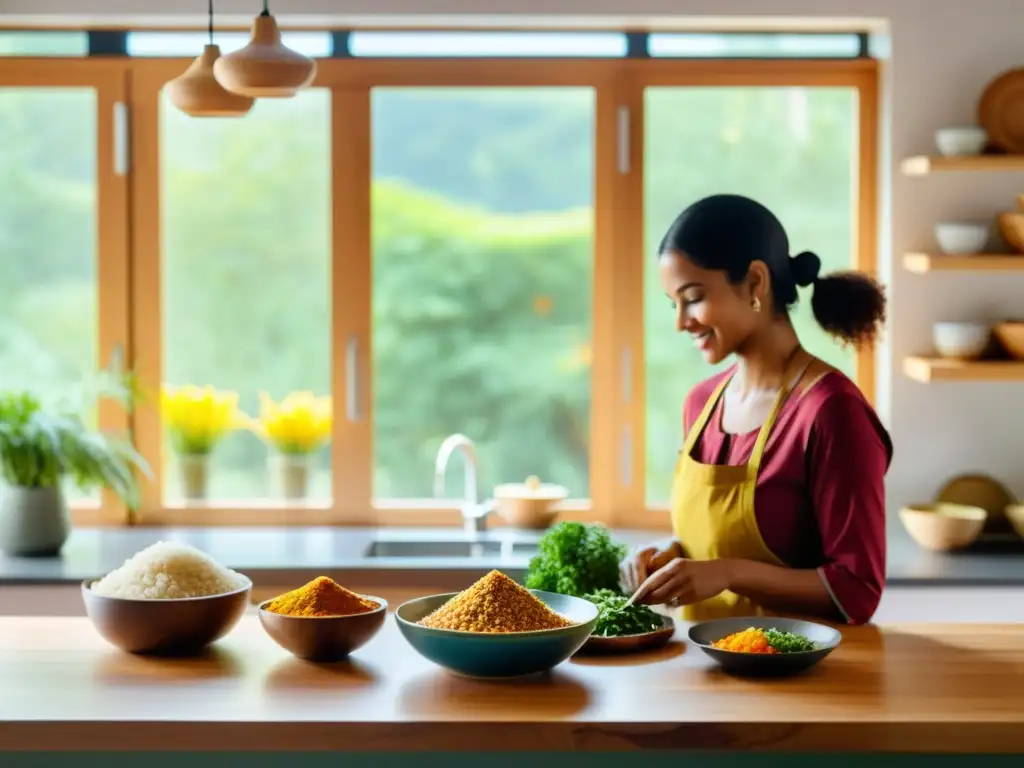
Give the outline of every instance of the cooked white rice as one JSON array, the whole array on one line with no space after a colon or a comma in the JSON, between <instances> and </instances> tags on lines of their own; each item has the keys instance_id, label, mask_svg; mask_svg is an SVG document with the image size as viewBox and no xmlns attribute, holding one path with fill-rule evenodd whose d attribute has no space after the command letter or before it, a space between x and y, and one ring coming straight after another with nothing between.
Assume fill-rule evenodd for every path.
<instances>
[{"instance_id":1,"label":"cooked white rice","mask_svg":"<svg viewBox=\"0 0 1024 768\"><path fill-rule=\"evenodd\" d=\"M121 566L93 584L92 590L104 596L142 599L171 599L209 596L233 592L246 586L249 582L244 576L219 564L207 554L187 544L161 541L135 554Z\"/></svg>"}]
</instances>

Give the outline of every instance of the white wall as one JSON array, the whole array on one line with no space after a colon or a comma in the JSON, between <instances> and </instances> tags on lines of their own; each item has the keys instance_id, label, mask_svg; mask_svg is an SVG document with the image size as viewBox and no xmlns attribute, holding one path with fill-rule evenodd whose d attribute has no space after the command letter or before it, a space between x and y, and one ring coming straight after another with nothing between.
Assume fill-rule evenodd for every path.
<instances>
[{"instance_id":1,"label":"white wall","mask_svg":"<svg viewBox=\"0 0 1024 768\"><path fill-rule=\"evenodd\" d=\"M812 18L834 25L886 21L892 33L892 58L887 69L888 152L883 159L882 178L891 178L891 188L883 195L882 276L891 289L890 342L880 353L880 409L892 431L897 452L888 485L892 504L930 497L947 476L969 469L993 472L1024 498L1024 417L1018 408L1024 388L1014 384L919 385L901 376L900 358L929 349L932 321L976 316L1024 315L1024 277L996 275L914 276L892 267L892 258L908 250L933 249L932 224L943 218L988 216L1013 205L1015 194L1024 191L1024 176L1015 174L955 175L910 180L894 173L900 157L931 151L933 131L940 126L973 122L977 100L987 81L1006 69L1024 64L1021 28L1024 17L1023 0L729 0L484 0L304 0L272 0L271 8L283 23L385 24L516 23L585 23L598 25L691 24L718 26L754 17L790 27ZM206 5L200 0L89 0L0 0L0 22L200 23ZM258 0L218 0L216 9L226 23L246 23L259 8Z\"/></svg>"}]
</instances>

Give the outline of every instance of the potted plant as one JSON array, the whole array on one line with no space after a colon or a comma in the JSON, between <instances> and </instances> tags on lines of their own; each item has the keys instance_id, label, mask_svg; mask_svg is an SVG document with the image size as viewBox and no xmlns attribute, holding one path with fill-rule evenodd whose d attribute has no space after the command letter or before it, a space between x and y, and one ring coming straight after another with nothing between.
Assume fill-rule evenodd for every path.
<instances>
[{"instance_id":1,"label":"potted plant","mask_svg":"<svg viewBox=\"0 0 1024 768\"><path fill-rule=\"evenodd\" d=\"M256 432L270 448L269 468L281 496L287 500L307 499L313 457L330 439L332 431L332 405L330 396L318 397L309 391L297 391L289 394L278 404L265 392L260 393L260 417L255 423Z\"/></svg>"},{"instance_id":2,"label":"potted plant","mask_svg":"<svg viewBox=\"0 0 1024 768\"><path fill-rule=\"evenodd\" d=\"M211 386L186 385L181 387L166 386L161 392L161 406L163 422L170 438L171 446L175 454L182 492L185 500L200 501L207 498L209 475L209 462L214 449L226 435L244 426L247 422L238 407L239 396L236 392L218 390Z\"/></svg>"},{"instance_id":3,"label":"potted plant","mask_svg":"<svg viewBox=\"0 0 1024 768\"><path fill-rule=\"evenodd\" d=\"M150 473L149 467L127 439L89 427L78 412L61 407L45 408L38 397L25 391L0 391L0 470L4 484L0 492L0 550L9 555L24 556L58 555L69 534L69 516L62 485L65 480L71 480L83 490L98 488L111 490L133 511L139 504L139 490L136 472ZM111 397L110 392L97 395Z\"/></svg>"}]
</instances>

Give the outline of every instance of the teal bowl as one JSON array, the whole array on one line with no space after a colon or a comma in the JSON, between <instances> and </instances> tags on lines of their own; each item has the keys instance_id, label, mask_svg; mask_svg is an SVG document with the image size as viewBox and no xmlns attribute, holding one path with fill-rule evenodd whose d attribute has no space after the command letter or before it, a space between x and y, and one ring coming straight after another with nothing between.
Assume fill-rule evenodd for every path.
<instances>
[{"instance_id":1,"label":"teal bowl","mask_svg":"<svg viewBox=\"0 0 1024 768\"><path fill-rule=\"evenodd\" d=\"M423 627L416 623L458 593L435 595L412 600L401 605L394 614L401 633L413 648L426 659L456 674L468 677L493 679L512 678L546 672L569 658L585 644L596 625L598 610L594 604L584 599L536 590L529 591L552 610L575 623L571 627L527 632L503 633L479 633Z\"/></svg>"}]
</instances>

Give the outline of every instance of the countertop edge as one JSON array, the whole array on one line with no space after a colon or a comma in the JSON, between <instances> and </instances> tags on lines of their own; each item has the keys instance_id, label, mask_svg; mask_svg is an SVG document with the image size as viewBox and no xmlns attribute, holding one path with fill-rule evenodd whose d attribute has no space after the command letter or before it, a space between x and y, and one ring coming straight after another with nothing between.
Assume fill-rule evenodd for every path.
<instances>
[{"instance_id":1,"label":"countertop edge","mask_svg":"<svg viewBox=\"0 0 1024 768\"><path fill-rule=\"evenodd\" d=\"M379 752L430 751L457 752L627 751L653 749L776 751L891 752L944 754L1018 753L1024 751L1024 731L1020 721L894 722L869 721L632 723L428 721L424 722L166 721L62 720L0 722L0 752L24 751L41 752L100 751L108 752L159 751L245 752L262 751L364 751Z\"/></svg>"}]
</instances>

